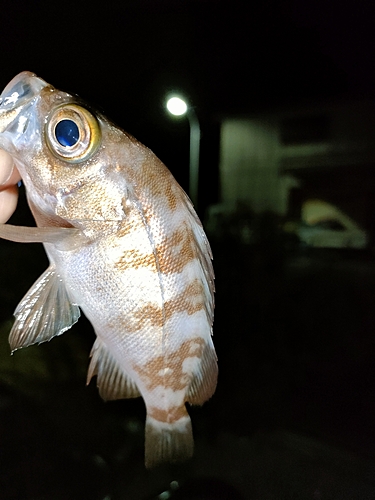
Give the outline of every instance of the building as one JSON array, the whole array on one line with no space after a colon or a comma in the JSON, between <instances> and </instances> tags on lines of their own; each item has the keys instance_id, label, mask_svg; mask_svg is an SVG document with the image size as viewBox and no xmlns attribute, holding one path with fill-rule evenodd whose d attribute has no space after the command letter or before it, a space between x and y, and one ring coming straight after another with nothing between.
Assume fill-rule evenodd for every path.
<instances>
[{"instance_id":1,"label":"building","mask_svg":"<svg viewBox=\"0 0 375 500\"><path fill-rule=\"evenodd\" d=\"M234 213L245 206L254 214L270 212L282 217L300 218L302 204L309 199L319 199L338 207L337 213L343 213L358 225L374 233L375 221L375 101L358 100L316 104L303 107L283 109L273 112L238 118L228 118L222 121L219 170L220 180L220 204L210 208L208 218L208 226L215 230L218 218Z\"/></svg>"}]
</instances>

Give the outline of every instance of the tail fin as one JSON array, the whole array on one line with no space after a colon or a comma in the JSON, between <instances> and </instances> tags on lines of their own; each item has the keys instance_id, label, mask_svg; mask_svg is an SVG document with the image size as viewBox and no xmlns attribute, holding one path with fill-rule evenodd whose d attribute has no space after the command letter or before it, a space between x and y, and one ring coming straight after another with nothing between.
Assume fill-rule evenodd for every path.
<instances>
[{"instance_id":1,"label":"tail fin","mask_svg":"<svg viewBox=\"0 0 375 500\"><path fill-rule=\"evenodd\" d=\"M185 408L186 415L177 420L172 423L169 423L157 420L148 415L146 419L145 438L145 464L147 468L153 467L163 462L171 462L183 460L191 457L193 453L193 449L194 445L192 432L191 421Z\"/></svg>"}]
</instances>

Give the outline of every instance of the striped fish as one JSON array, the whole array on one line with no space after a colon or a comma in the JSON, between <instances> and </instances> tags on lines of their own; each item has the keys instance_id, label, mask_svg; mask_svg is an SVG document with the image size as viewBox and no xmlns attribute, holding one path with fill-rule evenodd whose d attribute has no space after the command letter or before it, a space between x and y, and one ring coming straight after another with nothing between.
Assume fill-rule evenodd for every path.
<instances>
[{"instance_id":1,"label":"striped fish","mask_svg":"<svg viewBox=\"0 0 375 500\"><path fill-rule=\"evenodd\" d=\"M96 335L88 371L88 382L95 375L100 394L105 400L143 396L147 412L145 438L145 462L147 467L190 457L193 451L191 422L185 404L201 404L212 396L216 386L217 362L212 340L214 278L209 243L190 201L163 163L147 148L76 97L58 90L33 74L24 71L10 82L0 97L0 147L11 154L26 186L28 202L37 224L34 228L0 225L0 237L21 242L42 242L50 261L49 267L24 297L15 311L15 320L9 339L12 350L46 341L66 331L78 320L81 309L93 325Z\"/></svg>"}]
</instances>

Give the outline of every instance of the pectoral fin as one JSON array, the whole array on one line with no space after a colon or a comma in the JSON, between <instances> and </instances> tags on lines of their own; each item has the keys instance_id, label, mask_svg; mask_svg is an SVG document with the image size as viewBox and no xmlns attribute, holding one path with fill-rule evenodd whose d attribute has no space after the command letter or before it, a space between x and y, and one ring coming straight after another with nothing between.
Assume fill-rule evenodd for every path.
<instances>
[{"instance_id":1,"label":"pectoral fin","mask_svg":"<svg viewBox=\"0 0 375 500\"><path fill-rule=\"evenodd\" d=\"M32 227L18 226L7 224L0 224L0 238L16 242L25 243L49 243L54 244L59 250L72 250L84 243L87 239L83 232L76 228L54 227Z\"/></svg>"},{"instance_id":2,"label":"pectoral fin","mask_svg":"<svg viewBox=\"0 0 375 500\"><path fill-rule=\"evenodd\" d=\"M116 361L98 337L94 344L90 355L91 359L88 371L87 385L93 376L97 374L97 385L101 397L105 400L109 400L133 398L141 396L136 385L133 381L118 365Z\"/></svg>"},{"instance_id":3,"label":"pectoral fin","mask_svg":"<svg viewBox=\"0 0 375 500\"><path fill-rule=\"evenodd\" d=\"M51 340L55 336L60 335L70 328L73 324L77 322L80 316L80 312L79 308L76 304L72 304L69 298L63 282L53 266L50 266L34 284L21 301L17 307L14 314L16 318L9 336L9 341L12 352L20 348Z\"/></svg>"}]
</instances>

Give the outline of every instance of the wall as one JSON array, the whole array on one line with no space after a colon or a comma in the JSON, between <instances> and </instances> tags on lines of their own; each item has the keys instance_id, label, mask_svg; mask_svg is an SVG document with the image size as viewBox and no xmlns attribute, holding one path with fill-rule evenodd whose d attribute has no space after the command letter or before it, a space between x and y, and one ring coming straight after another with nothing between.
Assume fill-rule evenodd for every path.
<instances>
[{"instance_id":1,"label":"wall","mask_svg":"<svg viewBox=\"0 0 375 500\"><path fill-rule=\"evenodd\" d=\"M299 185L304 176L303 170L318 171L333 169L340 175L340 168L359 169L363 167L375 169L375 104L371 101L323 103L304 108L281 110L273 113L238 119L232 118L223 120L221 129L220 174L221 203L230 210L239 202L247 203L257 214L267 209L284 216L287 212L290 189Z\"/></svg>"}]
</instances>

